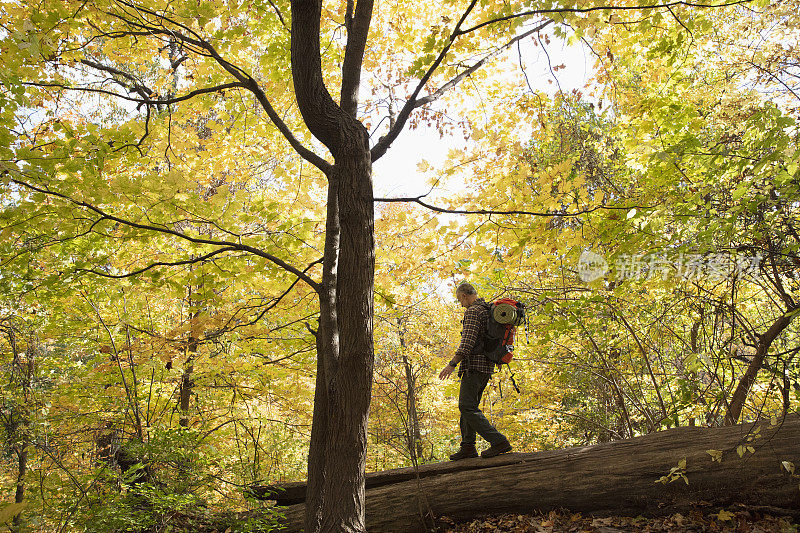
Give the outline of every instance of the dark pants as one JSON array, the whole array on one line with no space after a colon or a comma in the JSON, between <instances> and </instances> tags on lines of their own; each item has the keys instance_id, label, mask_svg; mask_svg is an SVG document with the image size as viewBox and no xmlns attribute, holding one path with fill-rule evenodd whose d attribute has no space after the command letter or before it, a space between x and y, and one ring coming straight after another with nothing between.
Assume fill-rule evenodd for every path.
<instances>
[{"instance_id":1,"label":"dark pants","mask_svg":"<svg viewBox=\"0 0 800 533\"><path fill-rule=\"evenodd\" d=\"M479 408L481 397L492 374L468 370L461 376L459 394L460 427L462 439L461 446L476 445L476 433L493 445L499 444L507 440L505 436L498 432L486 418Z\"/></svg>"}]
</instances>

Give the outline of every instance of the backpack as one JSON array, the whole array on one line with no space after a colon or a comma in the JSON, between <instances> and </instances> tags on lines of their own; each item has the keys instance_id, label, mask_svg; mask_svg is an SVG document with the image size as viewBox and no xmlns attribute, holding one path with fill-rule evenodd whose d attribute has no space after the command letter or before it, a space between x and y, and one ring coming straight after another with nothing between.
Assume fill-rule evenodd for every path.
<instances>
[{"instance_id":1,"label":"backpack","mask_svg":"<svg viewBox=\"0 0 800 533\"><path fill-rule=\"evenodd\" d=\"M517 326L522 325L526 321L524 304L509 298L503 298L494 302L481 304L488 310L487 324L482 346L478 347L487 358L498 365L509 363L513 359L514 340Z\"/></svg>"}]
</instances>

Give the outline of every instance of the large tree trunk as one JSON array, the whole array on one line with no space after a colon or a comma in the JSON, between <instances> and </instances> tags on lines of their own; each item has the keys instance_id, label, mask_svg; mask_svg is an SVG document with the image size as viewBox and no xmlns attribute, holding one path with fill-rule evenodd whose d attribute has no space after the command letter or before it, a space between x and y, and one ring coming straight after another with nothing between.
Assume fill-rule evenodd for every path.
<instances>
[{"instance_id":1,"label":"large tree trunk","mask_svg":"<svg viewBox=\"0 0 800 533\"><path fill-rule=\"evenodd\" d=\"M335 363L339 358L339 338L336 308L336 286L340 235L338 203L338 190L335 182L329 182L327 212L322 282L319 290L320 310L319 328L316 334L317 359L313 418L307 467L308 475L307 511L305 529L310 532L319 531L322 519L326 456L325 450L328 439L329 412L328 401L328 376L335 373Z\"/></svg>"},{"instance_id":2,"label":"large tree trunk","mask_svg":"<svg viewBox=\"0 0 800 533\"><path fill-rule=\"evenodd\" d=\"M327 425L324 442L312 450L311 454L325 455L323 460L315 456L313 465L324 468L313 473L322 476L321 509L313 510L314 523L320 516L319 531L364 531L364 477L367 443L367 426L373 370L372 311L372 293L374 265L372 191L368 150L365 142L360 156L341 164L337 161L332 179L338 184L340 193L338 197L341 233L336 290L336 316L339 335L339 348L338 359L325 366L326 412L320 423Z\"/></svg>"},{"instance_id":3,"label":"large tree trunk","mask_svg":"<svg viewBox=\"0 0 800 533\"><path fill-rule=\"evenodd\" d=\"M374 265L374 223L371 160L367 131L356 118L358 88L362 60L372 12L372 0L360 0L348 9L346 24L348 35L344 61L340 106L333 101L322 79L320 48L321 0L293 0L291 54L293 80L299 109L310 132L330 150L336 162L327 172L329 190L323 280L319 290L321 317L317 336L318 358L314 416L308 462L309 504L304 520L306 531L364 532L364 473L366 461L367 427L373 368L372 316Z\"/></svg>"},{"instance_id":4,"label":"large tree trunk","mask_svg":"<svg viewBox=\"0 0 800 533\"><path fill-rule=\"evenodd\" d=\"M782 460L800 464L800 416L791 415L774 427L768 422L715 428L683 427L635 438L591 446L526 454L509 454L486 460L481 458L420 466L418 482L412 468L367 475L366 525L369 532L425 532L429 517L422 518L420 509L460 521L487 514L524 513L562 508L597 515L658 515L739 503L756 506L789 509L800 515L800 494L797 476L792 476L781 466ZM285 531L299 531L303 522L304 504L283 507ZM656 482L682 461L686 461L684 470L676 473L674 481L664 484ZM714 462L708 450L722 451L722 462ZM291 490L302 494L300 483ZM740 449L740 445L751 446L755 451ZM688 484L678 474L683 472ZM741 458L737 449L745 452Z\"/></svg>"},{"instance_id":5,"label":"large tree trunk","mask_svg":"<svg viewBox=\"0 0 800 533\"><path fill-rule=\"evenodd\" d=\"M366 461L367 427L373 368L372 312L374 259L371 169L365 134L355 154L336 163L329 177L328 214L323 281L320 291L321 318L317 338L318 359L314 411L308 466L308 493L309 503L305 519L305 531L364 531L364 474Z\"/></svg>"}]
</instances>

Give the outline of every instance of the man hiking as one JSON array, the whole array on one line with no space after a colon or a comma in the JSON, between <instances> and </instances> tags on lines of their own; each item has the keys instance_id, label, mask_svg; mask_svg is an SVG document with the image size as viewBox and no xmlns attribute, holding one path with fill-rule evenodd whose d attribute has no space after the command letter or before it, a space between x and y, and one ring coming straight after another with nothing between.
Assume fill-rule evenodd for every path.
<instances>
[{"instance_id":1,"label":"man hiking","mask_svg":"<svg viewBox=\"0 0 800 533\"><path fill-rule=\"evenodd\" d=\"M511 451L512 447L507 438L497 430L486 418L479 407L482 394L496 366L482 352L488 317L488 310L483 299L479 298L474 287L468 283L463 283L456 289L456 296L461 306L465 308L460 344L453 358L439 374L440 381L446 379L460 363L458 374L460 378L459 399L461 442L460 450L449 457L453 461L478 456L476 445L476 433L492 445L481 453L481 457L487 458Z\"/></svg>"}]
</instances>

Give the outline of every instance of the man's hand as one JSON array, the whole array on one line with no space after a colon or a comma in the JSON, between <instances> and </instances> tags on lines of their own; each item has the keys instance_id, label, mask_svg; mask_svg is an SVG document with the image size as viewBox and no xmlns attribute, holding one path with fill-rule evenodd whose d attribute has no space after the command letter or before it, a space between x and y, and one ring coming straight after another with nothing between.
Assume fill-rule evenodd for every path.
<instances>
[{"instance_id":1,"label":"man's hand","mask_svg":"<svg viewBox=\"0 0 800 533\"><path fill-rule=\"evenodd\" d=\"M450 376L455 369L455 367L454 367L449 364L444 367L444 369L440 372L439 376L439 380L443 380Z\"/></svg>"}]
</instances>

